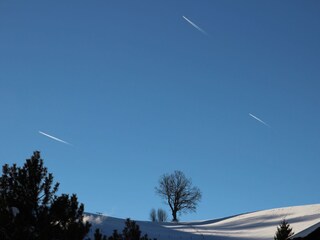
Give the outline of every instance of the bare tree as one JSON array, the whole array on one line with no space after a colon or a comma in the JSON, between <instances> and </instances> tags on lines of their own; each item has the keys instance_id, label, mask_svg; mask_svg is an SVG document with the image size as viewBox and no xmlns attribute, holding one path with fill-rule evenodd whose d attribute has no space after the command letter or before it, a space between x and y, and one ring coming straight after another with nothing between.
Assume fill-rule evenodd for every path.
<instances>
[{"instance_id":1,"label":"bare tree","mask_svg":"<svg viewBox=\"0 0 320 240\"><path fill-rule=\"evenodd\" d=\"M157 216L156 211L153 207L153 209L151 209L150 214L150 219L152 222L156 222L157 220Z\"/></svg>"},{"instance_id":2,"label":"bare tree","mask_svg":"<svg viewBox=\"0 0 320 240\"><path fill-rule=\"evenodd\" d=\"M175 171L171 174L165 174L160 177L159 182L159 186L155 188L157 194L164 199L169 206L171 210L173 218L172 222L173 221L178 221L177 214L179 211L184 212L192 212L196 210L197 205L201 198L201 193L198 187L192 186L192 181L185 176L183 172L179 171Z\"/></svg>"},{"instance_id":3,"label":"bare tree","mask_svg":"<svg viewBox=\"0 0 320 240\"><path fill-rule=\"evenodd\" d=\"M160 208L157 210L157 211L158 222L166 222L168 217L167 214L168 213L164 210Z\"/></svg>"}]
</instances>

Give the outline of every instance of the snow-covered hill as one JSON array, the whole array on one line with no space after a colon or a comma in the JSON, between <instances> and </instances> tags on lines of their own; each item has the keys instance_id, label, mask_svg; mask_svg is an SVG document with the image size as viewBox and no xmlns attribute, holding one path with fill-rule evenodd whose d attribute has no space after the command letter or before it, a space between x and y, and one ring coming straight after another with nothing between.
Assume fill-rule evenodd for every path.
<instances>
[{"instance_id":1,"label":"snow-covered hill","mask_svg":"<svg viewBox=\"0 0 320 240\"><path fill-rule=\"evenodd\" d=\"M297 236L301 237L305 236L318 226L320 225L320 203L314 205L310 205L280 208L249 213L234 216L221 219L181 223L154 223L146 221L137 221L143 234L147 233L150 238L155 238L158 240L168 240L172 239L179 240L196 239L223 240L236 240L253 239L257 240L272 239L281 220L285 218L290 224ZM93 225L92 229L100 228L105 235L110 236L115 228L121 233L125 220L116 218L92 214L86 214L85 220L90 221Z\"/></svg>"}]
</instances>

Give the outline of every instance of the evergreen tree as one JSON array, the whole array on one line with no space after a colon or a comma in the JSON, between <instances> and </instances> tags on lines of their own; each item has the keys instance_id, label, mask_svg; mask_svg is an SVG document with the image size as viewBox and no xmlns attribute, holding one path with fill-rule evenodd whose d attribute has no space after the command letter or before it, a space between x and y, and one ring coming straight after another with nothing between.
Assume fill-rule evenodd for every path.
<instances>
[{"instance_id":1,"label":"evergreen tree","mask_svg":"<svg viewBox=\"0 0 320 240\"><path fill-rule=\"evenodd\" d=\"M78 204L77 197L74 193L70 198L68 194L63 194L60 196L55 198L51 206L50 211L51 221L56 222L56 223L53 227L53 236L57 237L58 234L60 239L83 239L87 234L90 228L90 224L86 223L85 225L83 222L83 216L84 208L83 204Z\"/></svg>"},{"instance_id":2,"label":"evergreen tree","mask_svg":"<svg viewBox=\"0 0 320 240\"><path fill-rule=\"evenodd\" d=\"M65 194L58 197L55 193L58 191L59 183L53 184L53 175L47 171L40 156L40 152L36 151L30 159L27 159L23 167L17 167L15 163L10 168L6 163L3 167L3 172L0 178L0 235L2 239L46 240L57 239L62 240L66 239L82 240L87 234L90 228L90 223L83 223L83 216L84 206L78 203L76 195L69 196Z\"/></svg>"},{"instance_id":3,"label":"evergreen tree","mask_svg":"<svg viewBox=\"0 0 320 240\"><path fill-rule=\"evenodd\" d=\"M284 219L283 219L280 224L277 228L276 235L275 233L274 240L290 240L292 235L294 234L294 233L291 228L289 223Z\"/></svg>"},{"instance_id":4,"label":"evergreen tree","mask_svg":"<svg viewBox=\"0 0 320 240\"><path fill-rule=\"evenodd\" d=\"M146 233L144 236L139 239L142 240L152 240L150 239L149 238L147 234Z\"/></svg>"},{"instance_id":5,"label":"evergreen tree","mask_svg":"<svg viewBox=\"0 0 320 240\"><path fill-rule=\"evenodd\" d=\"M107 237L101 233L100 234L100 230L98 227L95 231L94 236L94 240L107 240Z\"/></svg>"},{"instance_id":6,"label":"evergreen tree","mask_svg":"<svg viewBox=\"0 0 320 240\"><path fill-rule=\"evenodd\" d=\"M101 234L99 229L97 228L95 231L94 236L94 240L102 240L102 234Z\"/></svg>"},{"instance_id":7,"label":"evergreen tree","mask_svg":"<svg viewBox=\"0 0 320 240\"><path fill-rule=\"evenodd\" d=\"M123 236L125 240L140 240L140 237L141 233L139 225L134 221L133 221L128 218L125 223L125 226L123 230Z\"/></svg>"},{"instance_id":8,"label":"evergreen tree","mask_svg":"<svg viewBox=\"0 0 320 240\"><path fill-rule=\"evenodd\" d=\"M141 237L141 233L139 225L134 221L133 221L128 218L125 223L125 226L122 232L124 234L119 234L117 230L114 230L112 236L107 239L109 240L152 240L150 239L149 239L147 234ZM103 240L105 240L104 238ZM154 240L156 240L155 238Z\"/></svg>"},{"instance_id":9,"label":"evergreen tree","mask_svg":"<svg viewBox=\"0 0 320 240\"><path fill-rule=\"evenodd\" d=\"M109 240L122 240L122 238L121 233L120 235L116 229L115 231L114 229L113 234L112 236L107 239Z\"/></svg>"}]
</instances>

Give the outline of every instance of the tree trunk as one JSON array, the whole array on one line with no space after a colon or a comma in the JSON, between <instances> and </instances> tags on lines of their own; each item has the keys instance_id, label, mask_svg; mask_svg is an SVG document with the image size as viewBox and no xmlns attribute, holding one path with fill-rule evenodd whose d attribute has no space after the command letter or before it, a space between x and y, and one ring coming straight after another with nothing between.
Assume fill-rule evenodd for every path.
<instances>
[{"instance_id":1,"label":"tree trunk","mask_svg":"<svg viewBox=\"0 0 320 240\"><path fill-rule=\"evenodd\" d=\"M177 210L173 209L175 210L172 210L173 221L172 219L173 222L178 222L177 217Z\"/></svg>"}]
</instances>

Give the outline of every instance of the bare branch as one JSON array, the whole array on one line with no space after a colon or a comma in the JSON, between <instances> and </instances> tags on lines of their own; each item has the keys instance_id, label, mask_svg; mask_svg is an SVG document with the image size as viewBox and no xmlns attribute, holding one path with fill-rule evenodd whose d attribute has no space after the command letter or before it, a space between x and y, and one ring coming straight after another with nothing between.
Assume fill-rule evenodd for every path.
<instances>
[{"instance_id":1,"label":"bare branch","mask_svg":"<svg viewBox=\"0 0 320 240\"><path fill-rule=\"evenodd\" d=\"M165 201L169 206L172 212L173 221L177 221L177 212L181 211L186 212L195 211L198 203L202 196L199 188L192 186L192 182L191 179L186 178L183 172L179 171L175 171L171 174L165 174L160 177L159 182L159 186L155 188L156 193L165 200Z\"/></svg>"}]
</instances>

